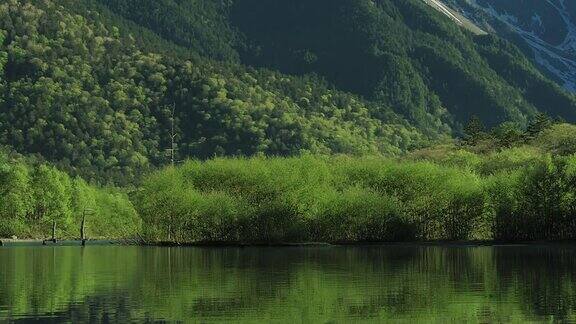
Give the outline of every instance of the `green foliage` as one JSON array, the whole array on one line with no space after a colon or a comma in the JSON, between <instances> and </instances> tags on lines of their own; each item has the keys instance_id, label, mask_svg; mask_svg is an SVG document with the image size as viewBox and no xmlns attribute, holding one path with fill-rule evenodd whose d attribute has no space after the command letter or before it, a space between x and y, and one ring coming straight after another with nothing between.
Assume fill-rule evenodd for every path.
<instances>
[{"instance_id":1,"label":"green foliage","mask_svg":"<svg viewBox=\"0 0 576 324\"><path fill-rule=\"evenodd\" d=\"M396 198L381 195L372 190L360 187L350 187L341 191L331 190L324 193L320 198L316 214L317 218L309 226L319 240L332 242L337 241L399 241L416 238L405 217L404 212L400 207L402 203Z\"/></svg>"},{"instance_id":2,"label":"green foliage","mask_svg":"<svg viewBox=\"0 0 576 324\"><path fill-rule=\"evenodd\" d=\"M524 138L525 132L520 128L518 124L511 122L505 122L498 126L493 129L492 132L493 137L498 141L498 146L507 148L514 146L517 144L522 142ZM527 130L526 135L530 134Z\"/></svg>"},{"instance_id":3,"label":"green foliage","mask_svg":"<svg viewBox=\"0 0 576 324\"><path fill-rule=\"evenodd\" d=\"M558 124L542 131L534 140L535 144L554 154L567 155L576 153L576 126L569 124Z\"/></svg>"},{"instance_id":4,"label":"green foliage","mask_svg":"<svg viewBox=\"0 0 576 324\"><path fill-rule=\"evenodd\" d=\"M475 144L485 136L485 127L483 123L477 115L473 115L464 128L464 133L466 141L473 145Z\"/></svg>"},{"instance_id":5,"label":"green foliage","mask_svg":"<svg viewBox=\"0 0 576 324\"><path fill-rule=\"evenodd\" d=\"M536 226L556 226L557 219L540 220L547 207L559 215L569 214L557 201L569 201L571 189L566 180L562 159L543 160L539 153L576 154L575 125L551 123L543 113L575 121L576 100L535 71L515 47L492 36L474 37L418 0L226 1L70 0L8 0L0 4L0 143L54 164L27 164L5 158L0 170L3 189L1 197L2 233L40 233L54 219L67 230L76 226L79 218L91 209L102 215L93 221L96 232L105 234L111 226L134 234L138 227L136 216L125 196L112 189L99 189L86 183L135 184L149 171L169 163L167 152L175 139L176 160L236 157L192 162L149 175L134 197L150 240L201 241L272 241L295 240L363 241L414 239L466 239L510 236L506 215L513 214L510 225L536 209L519 238L531 238ZM397 161L389 158L460 133L469 116L476 116L465 129L465 142L429 148ZM550 206L518 205L523 198L537 202L539 181L567 196L549 198ZM244 156L281 156L276 158L240 158ZM349 157L328 157L345 153Z\"/></svg>"},{"instance_id":6,"label":"green foliage","mask_svg":"<svg viewBox=\"0 0 576 324\"><path fill-rule=\"evenodd\" d=\"M576 96L566 93L562 87L543 76L529 61L527 57L523 55L519 49L507 42L492 35L481 36L477 41L477 49L485 58L491 68L498 72L501 77L521 92L526 100L536 107L539 111L555 118L560 116L565 119L573 122L576 117L576 111L572 108L576 103Z\"/></svg>"},{"instance_id":7,"label":"green foliage","mask_svg":"<svg viewBox=\"0 0 576 324\"><path fill-rule=\"evenodd\" d=\"M161 41L88 0L61 5L50 1L10 0L0 5L0 29L6 30L5 48L8 59L3 77L6 81L0 104L0 143L12 146L17 152L38 154L73 175L81 175L90 182L131 184L151 168L165 164L170 160L166 155L173 134L177 144L177 159L189 157L208 158L218 155L253 155L258 154L295 155L307 152L321 154L343 153L354 154L380 153L396 155L409 148L422 145L427 139L422 133L394 113L391 108L334 89L317 77L291 77L271 71L248 68L236 64L220 63L189 53L181 56L144 51L143 37L163 48ZM198 10L189 20L200 19L204 9L208 13L216 6L200 0ZM207 42L222 32L207 33ZM123 30L133 31L136 38L123 34ZM162 5L149 2L151 10ZM211 50L199 53L210 56ZM175 106L175 117L170 115Z\"/></svg>"},{"instance_id":8,"label":"green foliage","mask_svg":"<svg viewBox=\"0 0 576 324\"><path fill-rule=\"evenodd\" d=\"M4 43L5 39L5 35L4 31L0 30L0 75L2 75L4 70L4 66L6 63L7 59L7 55L3 50ZM0 78L0 82L4 79L2 78L1 80Z\"/></svg>"},{"instance_id":9,"label":"green foliage","mask_svg":"<svg viewBox=\"0 0 576 324\"><path fill-rule=\"evenodd\" d=\"M512 172L528 165L532 165L541 159L542 153L541 151L534 147L528 146L521 146L494 152L492 152L481 156L475 155L480 161L474 165L473 169L481 175L486 176L508 172Z\"/></svg>"},{"instance_id":10,"label":"green foliage","mask_svg":"<svg viewBox=\"0 0 576 324\"><path fill-rule=\"evenodd\" d=\"M114 12L149 29L153 30L165 38L181 46L189 48L201 55L221 60L238 61L238 54L233 47L236 41L236 35L226 21L226 15L230 1L188 1L168 0L152 1L130 0L113 0L109 1L100 1Z\"/></svg>"},{"instance_id":11,"label":"green foliage","mask_svg":"<svg viewBox=\"0 0 576 324\"><path fill-rule=\"evenodd\" d=\"M0 152L0 237L9 237L13 235L29 238L43 238L50 237L52 222L56 221L58 229L58 236L67 238L78 237L81 222L83 215L87 216L87 231L88 237L125 238L134 236L140 229L140 221L126 194L116 189L98 188L88 185L80 178L73 179L51 166L30 162L9 153Z\"/></svg>"},{"instance_id":12,"label":"green foliage","mask_svg":"<svg viewBox=\"0 0 576 324\"><path fill-rule=\"evenodd\" d=\"M475 146L443 145L422 149L398 159L342 156L322 157L310 155L290 158L248 158L237 159L219 158L203 162L190 161L181 166L156 172L147 177L140 191L132 198L144 222L145 236L152 241L175 240L179 242L286 242L303 241L348 242L420 240L556 240L576 238L576 209L576 157L573 150L563 146L571 133L572 125L558 124L543 130L538 138L527 144L515 125L504 124L491 132L493 148L482 153ZM509 139L512 133L515 139L502 145L504 139ZM476 145L487 146L484 141Z\"/></svg>"},{"instance_id":13,"label":"green foliage","mask_svg":"<svg viewBox=\"0 0 576 324\"><path fill-rule=\"evenodd\" d=\"M183 1L164 0L160 2L124 0L107 1L99 0L113 11L156 32L164 37L197 53L214 58L261 67L265 67L291 74L319 74L341 89L362 95L378 103L391 107L408 119L430 136L437 136L451 129L457 132L470 115L477 114L491 127L509 119L524 126L537 109L573 120L576 101L558 86L541 75L517 48L494 36L475 36L467 33L451 20L419 0L327 0L313 1L299 0L289 1L277 0Z\"/></svg>"},{"instance_id":14,"label":"green foliage","mask_svg":"<svg viewBox=\"0 0 576 324\"><path fill-rule=\"evenodd\" d=\"M573 157L554 159L548 157L521 170L511 183L499 188L491 188L499 191L498 198L505 194L505 198L497 204L496 214L495 237L510 240L542 240L573 239L576 231L574 215L574 210L576 187L574 183L573 172L575 159ZM504 185L498 182L497 186ZM507 193L502 194L505 189Z\"/></svg>"},{"instance_id":15,"label":"green foliage","mask_svg":"<svg viewBox=\"0 0 576 324\"><path fill-rule=\"evenodd\" d=\"M527 136L532 139L536 137L538 135L543 131L551 127L552 125L552 121L546 114L542 113L538 113L534 118L529 124L527 128Z\"/></svg>"},{"instance_id":16,"label":"green foliage","mask_svg":"<svg viewBox=\"0 0 576 324\"><path fill-rule=\"evenodd\" d=\"M218 159L205 162L189 162L177 169L169 168L147 177L142 189L133 199L143 220L146 237L151 240L166 240L175 236L179 242L220 241L276 242L289 241L391 241L417 239L470 239L476 237L482 215L483 198L479 180L468 172L426 163L407 162L403 164L380 158L322 158L308 156L298 158Z\"/></svg>"}]
</instances>

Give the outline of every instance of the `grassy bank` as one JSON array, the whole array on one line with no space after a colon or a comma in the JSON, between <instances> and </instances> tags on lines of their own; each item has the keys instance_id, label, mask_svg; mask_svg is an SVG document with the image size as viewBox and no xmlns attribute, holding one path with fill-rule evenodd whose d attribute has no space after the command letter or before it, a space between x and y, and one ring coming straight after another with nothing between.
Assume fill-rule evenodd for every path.
<instances>
[{"instance_id":1,"label":"grassy bank","mask_svg":"<svg viewBox=\"0 0 576 324\"><path fill-rule=\"evenodd\" d=\"M420 151L401 159L390 159L379 157L328 157L308 156L289 158L216 159L204 162L190 161L176 168L168 168L150 175L133 199L144 224L144 236L151 241L202 242L301 242L308 241L331 242L407 241L424 240L559 240L576 238L576 157L533 145L525 145L483 153L452 145Z\"/></svg>"},{"instance_id":2,"label":"grassy bank","mask_svg":"<svg viewBox=\"0 0 576 324\"><path fill-rule=\"evenodd\" d=\"M126 193L116 188L107 188L90 185L80 178L73 178L49 165L23 158L5 151L0 153L0 238L16 236L20 238L47 238L51 234L53 221L57 224L57 238L78 238L82 220L85 216L86 224L86 235L90 238L125 238L134 237L140 228L140 220Z\"/></svg>"}]
</instances>

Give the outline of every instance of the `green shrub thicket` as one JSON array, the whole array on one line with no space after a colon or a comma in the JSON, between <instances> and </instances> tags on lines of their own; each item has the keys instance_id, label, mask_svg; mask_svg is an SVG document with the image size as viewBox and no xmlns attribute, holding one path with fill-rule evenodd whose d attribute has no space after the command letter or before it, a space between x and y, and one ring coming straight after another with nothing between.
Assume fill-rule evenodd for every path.
<instances>
[{"instance_id":1,"label":"green shrub thicket","mask_svg":"<svg viewBox=\"0 0 576 324\"><path fill-rule=\"evenodd\" d=\"M522 144L485 153L476 153L472 147L447 145L420 151L400 159L377 157L324 156L233 158L219 158L207 161L189 161L181 166L164 169L147 177L138 193L134 195L135 204L143 220L145 236L152 241L171 240L178 242L221 241L271 242L300 241L350 242L424 240L559 240L576 238L576 154L576 148L558 139L576 127L564 124L558 124L541 131L529 144ZM501 139L493 138L493 144Z\"/></svg>"},{"instance_id":2,"label":"green shrub thicket","mask_svg":"<svg viewBox=\"0 0 576 324\"><path fill-rule=\"evenodd\" d=\"M40 163L33 163L7 153L0 152L0 237L9 237L14 236L29 238L47 238L51 233L52 225L55 220L57 227L57 234L59 238L78 238L82 220L85 216L87 236L93 238L105 237L110 238L126 238L135 236L140 227L140 220L126 193L114 188L100 188L90 185L80 178L73 178L51 166Z\"/></svg>"}]
</instances>

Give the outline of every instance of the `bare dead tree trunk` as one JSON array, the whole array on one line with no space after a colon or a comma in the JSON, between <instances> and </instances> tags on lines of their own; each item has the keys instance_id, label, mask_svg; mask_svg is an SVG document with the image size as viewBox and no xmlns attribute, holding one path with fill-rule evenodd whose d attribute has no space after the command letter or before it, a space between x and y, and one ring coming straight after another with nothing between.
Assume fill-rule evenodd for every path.
<instances>
[{"instance_id":1,"label":"bare dead tree trunk","mask_svg":"<svg viewBox=\"0 0 576 324\"><path fill-rule=\"evenodd\" d=\"M56 233L56 220L53 220L52 233L52 242L55 243L57 242Z\"/></svg>"},{"instance_id":2,"label":"bare dead tree trunk","mask_svg":"<svg viewBox=\"0 0 576 324\"><path fill-rule=\"evenodd\" d=\"M81 242L82 246L85 246L86 242L85 229L86 211L85 209L83 212L83 216L81 224L80 233Z\"/></svg>"},{"instance_id":3,"label":"bare dead tree trunk","mask_svg":"<svg viewBox=\"0 0 576 324\"><path fill-rule=\"evenodd\" d=\"M175 166L175 158L176 144L175 140L176 136L175 129L175 111L176 107L174 102L172 105L170 119L171 126L170 135L170 160L171 166Z\"/></svg>"}]
</instances>

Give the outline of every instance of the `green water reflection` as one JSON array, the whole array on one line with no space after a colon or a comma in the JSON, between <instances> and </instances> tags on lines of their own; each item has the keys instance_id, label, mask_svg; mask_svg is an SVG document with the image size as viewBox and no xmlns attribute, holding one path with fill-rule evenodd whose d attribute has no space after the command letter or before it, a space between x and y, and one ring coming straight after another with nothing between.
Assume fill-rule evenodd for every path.
<instances>
[{"instance_id":1,"label":"green water reflection","mask_svg":"<svg viewBox=\"0 0 576 324\"><path fill-rule=\"evenodd\" d=\"M303 322L324 323L420 321L425 322L505 322L548 321L573 322L576 318L576 248L560 246L453 247L395 246L287 248L162 248L140 247L36 247L0 248L0 321L29 322L125 322L160 321L204 322Z\"/></svg>"}]
</instances>

